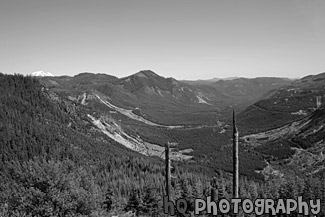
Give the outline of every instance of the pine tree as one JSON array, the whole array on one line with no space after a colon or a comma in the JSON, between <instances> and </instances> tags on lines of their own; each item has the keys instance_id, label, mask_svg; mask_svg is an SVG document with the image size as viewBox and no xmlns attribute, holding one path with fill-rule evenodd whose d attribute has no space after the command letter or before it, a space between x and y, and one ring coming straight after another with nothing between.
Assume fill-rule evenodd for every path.
<instances>
[{"instance_id":1,"label":"pine tree","mask_svg":"<svg viewBox=\"0 0 325 217\"><path fill-rule=\"evenodd\" d=\"M111 187L109 186L107 190L106 189L105 198L103 202L104 208L107 211L111 211L114 205L113 206L114 202L114 194Z\"/></svg>"},{"instance_id":2,"label":"pine tree","mask_svg":"<svg viewBox=\"0 0 325 217\"><path fill-rule=\"evenodd\" d=\"M145 213L152 215L157 215L158 213L158 201L157 194L156 190L152 187L145 187L144 192L143 202L142 207L142 212Z\"/></svg>"},{"instance_id":3,"label":"pine tree","mask_svg":"<svg viewBox=\"0 0 325 217\"><path fill-rule=\"evenodd\" d=\"M203 189L202 182L199 180L198 179L195 183L193 191L193 196L196 198L203 198Z\"/></svg>"},{"instance_id":4,"label":"pine tree","mask_svg":"<svg viewBox=\"0 0 325 217\"><path fill-rule=\"evenodd\" d=\"M135 212L137 217L138 215L139 217L140 212L142 209L142 204L143 204L140 196L140 192L139 189L135 189L134 187L131 192L129 198L129 199L125 208L125 211L130 211L130 210Z\"/></svg>"}]
</instances>

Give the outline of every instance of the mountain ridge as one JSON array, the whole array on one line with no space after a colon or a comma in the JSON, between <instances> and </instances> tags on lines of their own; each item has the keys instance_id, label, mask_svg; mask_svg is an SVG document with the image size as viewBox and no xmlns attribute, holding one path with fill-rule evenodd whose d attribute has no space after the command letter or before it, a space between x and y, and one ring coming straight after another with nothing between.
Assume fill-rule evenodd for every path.
<instances>
[{"instance_id":1,"label":"mountain ridge","mask_svg":"<svg viewBox=\"0 0 325 217\"><path fill-rule=\"evenodd\" d=\"M245 132L251 132L264 131L271 128L275 128L290 122L300 119L314 111L318 107L317 103L323 104L325 95L325 89L324 78L325 72L318 75L311 75L295 81L278 89L275 89L265 95L263 99L251 105L240 114L238 118L240 124Z\"/></svg>"}]
</instances>

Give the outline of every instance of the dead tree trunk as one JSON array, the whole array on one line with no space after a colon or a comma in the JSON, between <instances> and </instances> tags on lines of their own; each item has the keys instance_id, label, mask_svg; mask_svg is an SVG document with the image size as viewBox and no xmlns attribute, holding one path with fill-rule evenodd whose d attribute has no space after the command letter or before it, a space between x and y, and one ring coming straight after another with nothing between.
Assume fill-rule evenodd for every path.
<instances>
[{"instance_id":1,"label":"dead tree trunk","mask_svg":"<svg viewBox=\"0 0 325 217\"><path fill-rule=\"evenodd\" d=\"M166 196L167 196L169 200L171 200L170 189L171 184L170 167L169 150L170 146L169 148L169 143L167 143L165 147L165 169L166 169L165 173L166 189Z\"/></svg>"},{"instance_id":2,"label":"dead tree trunk","mask_svg":"<svg viewBox=\"0 0 325 217\"><path fill-rule=\"evenodd\" d=\"M238 188L239 180L239 162L238 143L238 131L236 125L235 112L233 109L233 198L238 198L239 196L239 186Z\"/></svg>"},{"instance_id":3,"label":"dead tree trunk","mask_svg":"<svg viewBox=\"0 0 325 217\"><path fill-rule=\"evenodd\" d=\"M216 177L214 177L211 184L211 188L210 190L211 196L211 200L217 202L218 200L218 192L217 185L217 181Z\"/></svg>"}]
</instances>

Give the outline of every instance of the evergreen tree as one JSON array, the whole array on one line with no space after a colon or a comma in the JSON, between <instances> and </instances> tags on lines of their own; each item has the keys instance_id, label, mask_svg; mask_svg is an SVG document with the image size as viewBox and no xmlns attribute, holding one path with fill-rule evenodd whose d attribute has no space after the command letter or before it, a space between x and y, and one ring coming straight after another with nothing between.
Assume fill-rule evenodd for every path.
<instances>
[{"instance_id":1,"label":"evergreen tree","mask_svg":"<svg viewBox=\"0 0 325 217\"><path fill-rule=\"evenodd\" d=\"M136 216L139 216L140 212L143 208L143 203L141 198L139 189L137 189L133 188L131 191L129 198L129 199L125 208L125 211L132 211L136 213Z\"/></svg>"},{"instance_id":2,"label":"evergreen tree","mask_svg":"<svg viewBox=\"0 0 325 217\"><path fill-rule=\"evenodd\" d=\"M105 196L105 198L103 202L104 208L107 212L111 211L114 206L114 194L112 189L110 185L106 191Z\"/></svg>"},{"instance_id":3,"label":"evergreen tree","mask_svg":"<svg viewBox=\"0 0 325 217\"><path fill-rule=\"evenodd\" d=\"M159 198L157 197L157 193L155 189L152 187L145 187L144 192L144 194L142 206L142 212L145 213L155 216L159 213L158 204Z\"/></svg>"}]
</instances>

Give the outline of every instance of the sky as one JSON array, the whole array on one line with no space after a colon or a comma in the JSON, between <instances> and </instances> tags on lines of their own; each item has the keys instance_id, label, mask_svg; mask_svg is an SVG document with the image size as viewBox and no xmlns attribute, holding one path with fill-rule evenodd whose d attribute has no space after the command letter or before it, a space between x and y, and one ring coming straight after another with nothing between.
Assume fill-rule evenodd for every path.
<instances>
[{"instance_id":1,"label":"sky","mask_svg":"<svg viewBox=\"0 0 325 217\"><path fill-rule=\"evenodd\" d=\"M151 70L162 76L189 80L234 77L285 77L296 78L325 71L325 0L319 0L159 0L12 0L0 0L0 72L26 74L41 70L50 72L55 75L75 75L82 72L105 73L124 78L141 70Z\"/></svg>"}]
</instances>

